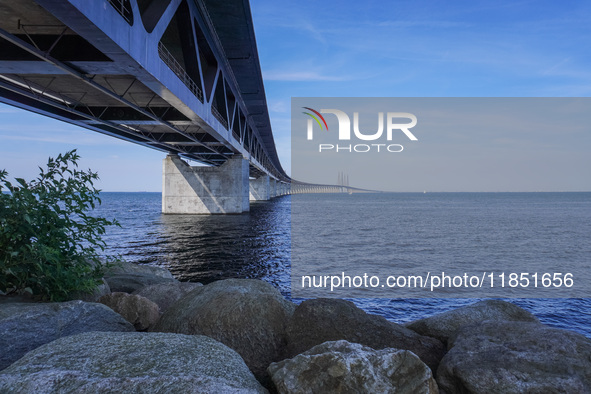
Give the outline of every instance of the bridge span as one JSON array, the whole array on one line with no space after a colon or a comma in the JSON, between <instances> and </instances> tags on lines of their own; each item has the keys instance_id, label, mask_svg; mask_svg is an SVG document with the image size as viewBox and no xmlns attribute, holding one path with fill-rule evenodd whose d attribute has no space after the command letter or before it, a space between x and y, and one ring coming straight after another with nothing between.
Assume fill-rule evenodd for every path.
<instances>
[{"instance_id":1,"label":"bridge span","mask_svg":"<svg viewBox=\"0 0 591 394\"><path fill-rule=\"evenodd\" d=\"M163 213L238 213L249 211L249 200L267 200L273 196L295 192L326 191L344 191L342 187L332 189L327 185L312 185L294 181L284 172L278 157L271 128L248 0L0 0L0 101L15 106L167 153L163 166ZM190 167L184 159L191 159L210 166Z\"/></svg>"}]
</instances>

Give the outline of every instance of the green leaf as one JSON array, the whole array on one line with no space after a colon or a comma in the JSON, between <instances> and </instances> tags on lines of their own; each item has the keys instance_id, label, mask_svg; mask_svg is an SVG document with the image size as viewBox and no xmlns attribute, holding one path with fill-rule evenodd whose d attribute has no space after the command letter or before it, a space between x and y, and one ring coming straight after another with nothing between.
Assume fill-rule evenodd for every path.
<instances>
[{"instance_id":1,"label":"green leaf","mask_svg":"<svg viewBox=\"0 0 591 394\"><path fill-rule=\"evenodd\" d=\"M0 170L0 189L7 188L11 194L0 194L0 274L0 287L5 289L14 288L14 292L31 292L53 301L65 300L71 292L93 289L103 273L99 258L105 244L101 237L105 232L105 226L120 224L116 221L93 217L87 213L100 202L99 193L92 183L99 176L90 170L82 171L77 169L79 157L75 150L48 159L46 168L39 168L40 174L37 178L27 183L22 177L15 180L19 186L13 187L6 179L8 175L5 170ZM89 262L93 262L101 269L90 269Z\"/></svg>"}]
</instances>

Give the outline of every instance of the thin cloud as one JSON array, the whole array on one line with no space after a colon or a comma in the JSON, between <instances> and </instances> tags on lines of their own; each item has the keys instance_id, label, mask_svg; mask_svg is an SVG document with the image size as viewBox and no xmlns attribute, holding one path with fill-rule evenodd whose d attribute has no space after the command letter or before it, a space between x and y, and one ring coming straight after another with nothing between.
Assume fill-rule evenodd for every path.
<instances>
[{"instance_id":1,"label":"thin cloud","mask_svg":"<svg viewBox=\"0 0 591 394\"><path fill-rule=\"evenodd\" d=\"M473 26L468 23L463 22L459 22L439 20L432 20L434 21L426 20L410 20L406 21L400 20L393 21L391 20L378 22L376 26L385 27L405 28L414 27L437 28L465 28Z\"/></svg>"},{"instance_id":2,"label":"thin cloud","mask_svg":"<svg viewBox=\"0 0 591 394\"><path fill-rule=\"evenodd\" d=\"M271 112L284 113L288 112L289 111L289 107L287 103L286 102L282 100L278 100L278 101L269 102L268 105Z\"/></svg>"},{"instance_id":3,"label":"thin cloud","mask_svg":"<svg viewBox=\"0 0 591 394\"><path fill-rule=\"evenodd\" d=\"M322 74L317 72L300 71L301 72L268 71L263 73L264 80L275 81L342 81L351 80L351 77L345 76L339 76Z\"/></svg>"},{"instance_id":4,"label":"thin cloud","mask_svg":"<svg viewBox=\"0 0 591 394\"><path fill-rule=\"evenodd\" d=\"M292 4L286 4L282 6L282 12L291 16L288 18L278 18L275 13L269 13L267 7L255 20L255 27L258 25L272 26L276 28L293 30L292 32L303 34L324 45L328 45L329 43L322 28L318 28L323 24L313 21L310 14L301 10L298 5Z\"/></svg>"},{"instance_id":5,"label":"thin cloud","mask_svg":"<svg viewBox=\"0 0 591 394\"><path fill-rule=\"evenodd\" d=\"M315 27L311 22L307 21L302 21L303 23L293 28L298 28L309 34L312 38L325 45L327 44L327 40L321 30Z\"/></svg>"},{"instance_id":6,"label":"thin cloud","mask_svg":"<svg viewBox=\"0 0 591 394\"><path fill-rule=\"evenodd\" d=\"M541 71L540 74L546 76L558 76L579 79L587 81L591 80L591 73L586 69L581 69L578 65L573 62L571 57L567 57L558 62L551 66Z\"/></svg>"}]
</instances>

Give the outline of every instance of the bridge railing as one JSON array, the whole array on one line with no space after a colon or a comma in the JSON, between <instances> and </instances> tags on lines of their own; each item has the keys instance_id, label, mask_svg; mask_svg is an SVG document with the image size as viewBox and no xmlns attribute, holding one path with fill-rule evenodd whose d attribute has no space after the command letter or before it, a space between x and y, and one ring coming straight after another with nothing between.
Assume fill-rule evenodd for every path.
<instances>
[{"instance_id":1,"label":"bridge railing","mask_svg":"<svg viewBox=\"0 0 591 394\"><path fill-rule=\"evenodd\" d=\"M211 111L215 118L227 129L228 129L228 122L223 115L219 112L215 106L216 105L212 105L211 107Z\"/></svg>"},{"instance_id":2,"label":"bridge railing","mask_svg":"<svg viewBox=\"0 0 591 394\"><path fill-rule=\"evenodd\" d=\"M159 41L158 46L158 50L159 56L164 62L190 90L199 100L199 101L203 102L203 94L201 89L186 72L180 64L161 41Z\"/></svg>"}]
</instances>

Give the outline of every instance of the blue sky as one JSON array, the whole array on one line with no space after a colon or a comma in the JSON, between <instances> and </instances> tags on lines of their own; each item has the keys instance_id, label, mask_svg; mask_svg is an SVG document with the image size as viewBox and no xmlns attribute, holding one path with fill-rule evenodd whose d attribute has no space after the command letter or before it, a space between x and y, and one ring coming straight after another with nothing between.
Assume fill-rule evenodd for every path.
<instances>
[{"instance_id":1,"label":"blue sky","mask_svg":"<svg viewBox=\"0 0 591 394\"><path fill-rule=\"evenodd\" d=\"M290 97L339 96L413 97L588 97L591 92L591 53L588 49L591 42L591 4L587 2L557 1L324 1L250 0L270 113L278 151L284 167L290 171ZM98 171L101 177L100 187L107 191L161 191L161 153L0 104L0 168L6 168L11 175L32 178L48 157L78 147L83 166Z\"/></svg>"}]
</instances>

